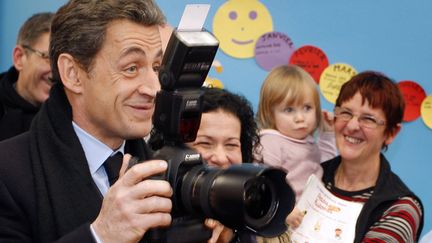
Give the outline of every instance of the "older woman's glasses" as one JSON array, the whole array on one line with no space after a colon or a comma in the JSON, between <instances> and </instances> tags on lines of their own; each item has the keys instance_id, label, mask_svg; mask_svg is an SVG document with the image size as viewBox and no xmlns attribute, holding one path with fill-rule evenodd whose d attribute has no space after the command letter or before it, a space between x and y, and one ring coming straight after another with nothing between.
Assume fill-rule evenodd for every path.
<instances>
[{"instance_id":1,"label":"older woman's glasses","mask_svg":"<svg viewBox=\"0 0 432 243\"><path fill-rule=\"evenodd\" d=\"M334 112L336 119L344 122L348 122L355 117L356 117L360 127L373 129L385 124L385 121L377 119L376 117L369 115L362 115L358 116L353 114L350 110L343 108L339 107L335 107Z\"/></svg>"},{"instance_id":2,"label":"older woman's glasses","mask_svg":"<svg viewBox=\"0 0 432 243\"><path fill-rule=\"evenodd\" d=\"M49 55L48 53L36 50L31 47L27 45L23 45L23 49L24 48L34 53L38 56L42 58L43 59L48 61L49 59Z\"/></svg>"}]
</instances>

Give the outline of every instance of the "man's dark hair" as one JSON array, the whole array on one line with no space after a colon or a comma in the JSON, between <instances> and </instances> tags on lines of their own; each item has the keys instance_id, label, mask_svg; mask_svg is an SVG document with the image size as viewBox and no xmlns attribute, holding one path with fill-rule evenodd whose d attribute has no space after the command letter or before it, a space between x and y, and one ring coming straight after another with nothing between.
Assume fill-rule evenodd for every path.
<instances>
[{"instance_id":1,"label":"man's dark hair","mask_svg":"<svg viewBox=\"0 0 432 243\"><path fill-rule=\"evenodd\" d=\"M94 58L101 49L106 37L106 31L109 24L116 20L128 20L146 26L160 25L165 23L165 17L157 5L151 0L71 0L59 9L54 18L51 30L50 53L50 57L52 68L53 81L60 81L57 60L61 53L68 53L76 60L87 73L91 70Z\"/></svg>"}]
</instances>

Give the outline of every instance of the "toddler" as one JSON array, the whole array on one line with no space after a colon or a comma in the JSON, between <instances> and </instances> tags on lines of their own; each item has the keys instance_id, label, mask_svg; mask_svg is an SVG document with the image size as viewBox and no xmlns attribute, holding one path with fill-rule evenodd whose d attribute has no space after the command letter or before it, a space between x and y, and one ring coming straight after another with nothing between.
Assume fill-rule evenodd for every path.
<instances>
[{"instance_id":1,"label":"toddler","mask_svg":"<svg viewBox=\"0 0 432 243\"><path fill-rule=\"evenodd\" d=\"M261 153L261 159L263 163L280 168L287 172L287 181L296 193L296 200L298 200L310 175L314 174L321 180L323 170L320 163L336 156L337 152L335 144L335 138L333 130L333 114L328 112L322 112L320 106L320 98L315 81L307 72L295 65L283 65L273 69L266 78L261 88L257 119L261 129L260 136L262 148ZM287 223L291 226L296 227L300 224L303 215L295 208L287 219Z\"/></svg>"}]
</instances>

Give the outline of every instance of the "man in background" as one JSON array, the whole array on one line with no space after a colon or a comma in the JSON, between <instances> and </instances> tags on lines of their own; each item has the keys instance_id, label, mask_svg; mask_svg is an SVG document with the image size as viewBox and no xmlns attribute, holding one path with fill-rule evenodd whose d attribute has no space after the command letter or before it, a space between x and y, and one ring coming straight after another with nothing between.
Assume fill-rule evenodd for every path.
<instances>
[{"instance_id":1,"label":"man in background","mask_svg":"<svg viewBox=\"0 0 432 243\"><path fill-rule=\"evenodd\" d=\"M12 54L13 60L13 66L6 72L0 74L0 141L12 137L28 130L30 127L31 122L38 111L41 104L47 99L51 85L50 79L51 75L51 69L49 61L48 49L49 45L49 38L51 30L51 24L54 14L49 12L33 14L21 27L18 35L17 42Z\"/></svg>"},{"instance_id":2,"label":"man in background","mask_svg":"<svg viewBox=\"0 0 432 243\"><path fill-rule=\"evenodd\" d=\"M48 97L51 86L50 78L51 74L48 51L51 22L54 14L49 12L33 14L20 28L15 48L13 50L13 66L6 72L0 74L0 141L12 137L28 130L32 121L40 106Z\"/></svg>"}]
</instances>

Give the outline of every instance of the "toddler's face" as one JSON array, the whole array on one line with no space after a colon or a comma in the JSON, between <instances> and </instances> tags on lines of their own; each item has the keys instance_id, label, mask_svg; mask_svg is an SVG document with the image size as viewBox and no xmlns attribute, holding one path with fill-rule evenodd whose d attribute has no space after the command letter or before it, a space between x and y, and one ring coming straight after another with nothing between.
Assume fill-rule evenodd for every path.
<instances>
[{"instance_id":1,"label":"toddler's face","mask_svg":"<svg viewBox=\"0 0 432 243\"><path fill-rule=\"evenodd\" d=\"M317 126L316 110L317 108L310 94L309 97L305 97L303 101L297 104L287 105L283 102L277 105L274 109L274 115L276 127L277 130L286 136L297 139L303 139L312 134Z\"/></svg>"}]
</instances>

